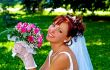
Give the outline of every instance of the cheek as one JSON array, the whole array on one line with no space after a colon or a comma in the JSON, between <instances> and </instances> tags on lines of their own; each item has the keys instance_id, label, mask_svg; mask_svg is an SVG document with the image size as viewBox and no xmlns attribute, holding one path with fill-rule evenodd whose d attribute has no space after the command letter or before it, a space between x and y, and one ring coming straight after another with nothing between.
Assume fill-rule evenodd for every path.
<instances>
[{"instance_id":1,"label":"cheek","mask_svg":"<svg viewBox=\"0 0 110 70\"><path fill-rule=\"evenodd\" d=\"M54 34L55 37L53 38L51 38L47 36L46 35L46 39L50 42L64 42L65 38L63 35L59 34Z\"/></svg>"},{"instance_id":2,"label":"cheek","mask_svg":"<svg viewBox=\"0 0 110 70\"><path fill-rule=\"evenodd\" d=\"M57 34L56 39L59 41L64 41L66 37L67 36L62 35L58 34L60 35Z\"/></svg>"}]
</instances>

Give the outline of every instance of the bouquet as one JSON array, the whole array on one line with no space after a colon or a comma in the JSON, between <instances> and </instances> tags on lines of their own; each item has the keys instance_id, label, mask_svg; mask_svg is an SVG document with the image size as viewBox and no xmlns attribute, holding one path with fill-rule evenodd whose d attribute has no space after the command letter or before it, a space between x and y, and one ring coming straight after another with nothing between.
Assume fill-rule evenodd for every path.
<instances>
[{"instance_id":1,"label":"bouquet","mask_svg":"<svg viewBox=\"0 0 110 70\"><path fill-rule=\"evenodd\" d=\"M10 40L16 42L14 43L21 42L22 42L26 45L22 47L25 47L28 52L34 54L35 54L34 48L35 49L36 48L40 48L42 45L43 40L43 36L40 31L40 28L36 27L35 24L28 23L24 22L25 23L20 22L14 27L16 28L13 28L12 32L9 32L11 33L7 35L9 41ZM17 54L13 52L12 57L13 55L13 57Z\"/></svg>"}]
</instances>

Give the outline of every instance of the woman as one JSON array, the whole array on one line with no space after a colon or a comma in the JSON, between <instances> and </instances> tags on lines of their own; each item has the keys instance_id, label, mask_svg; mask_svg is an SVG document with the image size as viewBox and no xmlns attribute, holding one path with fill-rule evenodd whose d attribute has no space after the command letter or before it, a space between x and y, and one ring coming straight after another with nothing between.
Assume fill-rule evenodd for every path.
<instances>
[{"instance_id":1,"label":"woman","mask_svg":"<svg viewBox=\"0 0 110 70\"><path fill-rule=\"evenodd\" d=\"M46 60L40 69L41 70L79 70L79 65L73 50L72 50L70 45L74 44L72 42L73 37L75 42L76 40L77 42L76 38L83 35L84 27L84 26L82 22L82 18L80 17L73 17L69 15L65 15L67 16L59 16L55 18L53 24L52 23L48 29L48 32L46 38L50 43L51 45L51 50ZM14 52L16 52L18 57L21 58L24 63L26 69L31 70L36 70L37 65L35 64L32 54L28 53L24 47L21 47L26 44L20 43L16 43L14 48L13 51Z\"/></svg>"}]
</instances>

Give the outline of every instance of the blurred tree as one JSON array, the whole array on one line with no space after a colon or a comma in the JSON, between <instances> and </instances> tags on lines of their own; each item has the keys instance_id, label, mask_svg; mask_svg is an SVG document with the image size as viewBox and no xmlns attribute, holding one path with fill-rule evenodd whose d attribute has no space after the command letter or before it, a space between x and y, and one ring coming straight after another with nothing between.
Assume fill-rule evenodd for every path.
<instances>
[{"instance_id":1,"label":"blurred tree","mask_svg":"<svg viewBox=\"0 0 110 70\"><path fill-rule=\"evenodd\" d=\"M109 7L110 9L110 0L0 0L0 2L4 3L2 5L2 6L5 11L5 7L6 8L11 5L11 6L16 4L17 2L21 2L22 4L23 5L24 5L23 9L24 9L29 13L34 13L37 11L35 10L43 12L41 11L45 8L50 8L51 6L52 10L52 11L56 8L62 7L63 8L68 9L68 5L70 10L71 8L73 11L74 12L77 10L84 12L86 12L88 10L93 12L93 14L95 10L108 10Z\"/></svg>"},{"instance_id":2,"label":"blurred tree","mask_svg":"<svg viewBox=\"0 0 110 70\"><path fill-rule=\"evenodd\" d=\"M70 7L73 11L74 12L77 10L84 12L86 12L88 10L93 12L94 15L94 11L97 10L108 10L106 9L110 8L110 0L47 0L47 4L46 2L45 7L52 7L53 9L52 10L56 8L63 7L66 9L67 9L67 6L70 5Z\"/></svg>"},{"instance_id":3,"label":"blurred tree","mask_svg":"<svg viewBox=\"0 0 110 70\"><path fill-rule=\"evenodd\" d=\"M39 11L42 11L44 2L46 1L44 0L22 0L22 5L24 5L24 8L22 9L24 9L29 13L35 13L36 9Z\"/></svg>"},{"instance_id":4,"label":"blurred tree","mask_svg":"<svg viewBox=\"0 0 110 70\"><path fill-rule=\"evenodd\" d=\"M3 24L1 25L7 26L12 24L16 22L17 21L13 18L11 17L14 16L14 14L10 14L8 8L10 7L14 7L14 5L15 5L20 1L18 0L0 0L0 4L3 11L2 14Z\"/></svg>"},{"instance_id":5,"label":"blurred tree","mask_svg":"<svg viewBox=\"0 0 110 70\"><path fill-rule=\"evenodd\" d=\"M84 8L89 9L87 10L92 11L93 15L94 13L94 11L97 10L103 10L107 9L106 5L104 0L85 0L85 2L83 2L84 6Z\"/></svg>"}]
</instances>

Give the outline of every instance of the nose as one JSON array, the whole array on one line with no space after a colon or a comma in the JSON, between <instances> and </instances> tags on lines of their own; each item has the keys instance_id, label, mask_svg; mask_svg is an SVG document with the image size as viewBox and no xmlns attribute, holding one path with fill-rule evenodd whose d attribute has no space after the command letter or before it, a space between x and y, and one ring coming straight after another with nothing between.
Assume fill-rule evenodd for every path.
<instances>
[{"instance_id":1,"label":"nose","mask_svg":"<svg viewBox=\"0 0 110 70\"><path fill-rule=\"evenodd\" d=\"M50 26L48 30L49 32L54 33L57 29L57 27L54 27Z\"/></svg>"},{"instance_id":2,"label":"nose","mask_svg":"<svg viewBox=\"0 0 110 70\"><path fill-rule=\"evenodd\" d=\"M52 33L54 33L56 29L55 27L51 27L50 29L49 27L49 31Z\"/></svg>"}]
</instances>

